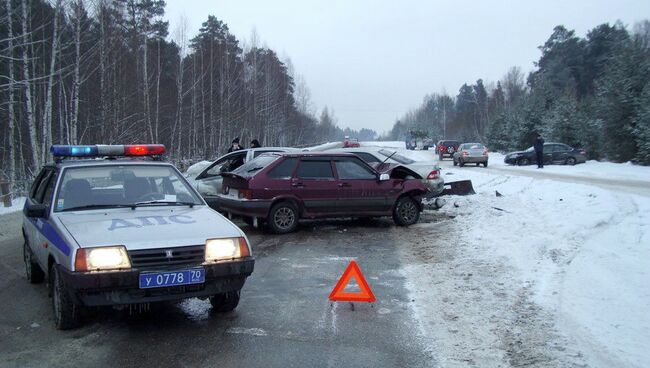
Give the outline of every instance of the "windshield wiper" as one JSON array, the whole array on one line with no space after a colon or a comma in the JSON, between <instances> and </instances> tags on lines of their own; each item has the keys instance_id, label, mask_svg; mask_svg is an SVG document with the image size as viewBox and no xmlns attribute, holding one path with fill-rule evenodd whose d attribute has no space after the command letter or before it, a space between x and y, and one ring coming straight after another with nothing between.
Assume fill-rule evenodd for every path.
<instances>
[{"instance_id":1,"label":"windshield wiper","mask_svg":"<svg viewBox=\"0 0 650 368\"><path fill-rule=\"evenodd\" d=\"M90 205L86 205L73 207L63 209L62 211L66 211L87 210L93 209L112 208L130 208L135 209L135 205L129 204L88 204Z\"/></svg>"},{"instance_id":2,"label":"windshield wiper","mask_svg":"<svg viewBox=\"0 0 650 368\"><path fill-rule=\"evenodd\" d=\"M159 204L170 205L186 205L192 208L197 204L190 202L169 201L165 200L152 200L150 201L145 201L137 202L133 204L133 207L149 205L155 205Z\"/></svg>"}]
</instances>

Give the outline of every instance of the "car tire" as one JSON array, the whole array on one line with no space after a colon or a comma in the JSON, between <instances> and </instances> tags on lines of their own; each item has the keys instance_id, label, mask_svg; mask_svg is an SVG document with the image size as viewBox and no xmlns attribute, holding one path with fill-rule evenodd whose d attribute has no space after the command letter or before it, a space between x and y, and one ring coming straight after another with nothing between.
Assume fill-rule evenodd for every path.
<instances>
[{"instance_id":1,"label":"car tire","mask_svg":"<svg viewBox=\"0 0 650 368\"><path fill-rule=\"evenodd\" d=\"M33 254L31 250L28 245L27 240L24 243L24 250L23 248L24 256L25 269L27 280L32 284L36 284L44 282L45 274L41 268L38 263L33 261Z\"/></svg>"},{"instance_id":2,"label":"car tire","mask_svg":"<svg viewBox=\"0 0 650 368\"><path fill-rule=\"evenodd\" d=\"M488 166L488 162L486 161L483 163L484 167L487 167Z\"/></svg>"},{"instance_id":3,"label":"car tire","mask_svg":"<svg viewBox=\"0 0 650 368\"><path fill-rule=\"evenodd\" d=\"M292 232L297 228L299 219L299 212L295 205L289 202L280 202L272 207L269 214L267 223L272 232L279 234L283 234Z\"/></svg>"},{"instance_id":4,"label":"car tire","mask_svg":"<svg viewBox=\"0 0 650 368\"><path fill-rule=\"evenodd\" d=\"M478 168L480 165L480 163L477 162L476 165Z\"/></svg>"},{"instance_id":5,"label":"car tire","mask_svg":"<svg viewBox=\"0 0 650 368\"><path fill-rule=\"evenodd\" d=\"M570 165L572 166L576 164L576 159L573 157L568 157L565 162L565 164Z\"/></svg>"},{"instance_id":6,"label":"car tire","mask_svg":"<svg viewBox=\"0 0 650 368\"><path fill-rule=\"evenodd\" d=\"M420 209L416 201L412 198L408 196L401 196L397 201L394 207L393 212L393 219L396 224L400 226L408 226L417 223L419 219L420 215Z\"/></svg>"},{"instance_id":7,"label":"car tire","mask_svg":"<svg viewBox=\"0 0 650 368\"><path fill-rule=\"evenodd\" d=\"M74 328L79 325L80 317L80 306L74 303L61 276L58 267L55 263L50 269L49 278L51 293L55 327L60 330L65 330Z\"/></svg>"},{"instance_id":8,"label":"car tire","mask_svg":"<svg viewBox=\"0 0 650 368\"><path fill-rule=\"evenodd\" d=\"M517 161L517 165L520 166L525 166L530 164L530 160L526 158L522 158L518 160Z\"/></svg>"},{"instance_id":9,"label":"car tire","mask_svg":"<svg viewBox=\"0 0 650 368\"><path fill-rule=\"evenodd\" d=\"M239 290L218 294L210 297L210 302L213 308L212 311L219 313L224 313L229 312L235 309L238 305L240 298L240 290Z\"/></svg>"}]
</instances>

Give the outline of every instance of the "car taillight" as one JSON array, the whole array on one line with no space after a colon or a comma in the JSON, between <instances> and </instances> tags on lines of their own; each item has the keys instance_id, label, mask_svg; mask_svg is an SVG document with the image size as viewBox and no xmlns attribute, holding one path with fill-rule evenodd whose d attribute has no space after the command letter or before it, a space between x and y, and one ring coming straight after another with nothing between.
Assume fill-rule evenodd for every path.
<instances>
[{"instance_id":1,"label":"car taillight","mask_svg":"<svg viewBox=\"0 0 650 368\"><path fill-rule=\"evenodd\" d=\"M248 189L240 189L238 194L240 199L251 199L252 197L252 190Z\"/></svg>"},{"instance_id":2,"label":"car taillight","mask_svg":"<svg viewBox=\"0 0 650 368\"><path fill-rule=\"evenodd\" d=\"M438 170L432 170L427 177L428 180L434 180L439 178L440 171Z\"/></svg>"}]
</instances>

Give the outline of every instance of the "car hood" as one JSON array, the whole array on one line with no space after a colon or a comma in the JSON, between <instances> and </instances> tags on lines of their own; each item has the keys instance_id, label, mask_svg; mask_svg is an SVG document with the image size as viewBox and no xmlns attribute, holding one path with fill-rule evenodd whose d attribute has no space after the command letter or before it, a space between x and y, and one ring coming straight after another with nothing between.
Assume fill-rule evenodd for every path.
<instances>
[{"instance_id":1,"label":"car hood","mask_svg":"<svg viewBox=\"0 0 650 368\"><path fill-rule=\"evenodd\" d=\"M56 215L66 229L81 247L91 247L109 245L124 245L129 250L143 249L204 244L208 238L235 237L244 236L240 229L225 218L205 205L191 207L139 207L134 210L128 208L81 211L65 213L57 213Z\"/></svg>"},{"instance_id":2,"label":"car hood","mask_svg":"<svg viewBox=\"0 0 650 368\"><path fill-rule=\"evenodd\" d=\"M417 179L421 179L429 174L424 175L424 176L419 173L408 166L396 164L382 163L379 163L372 165L378 172L390 174L393 171L399 168L404 170Z\"/></svg>"}]
</instances>

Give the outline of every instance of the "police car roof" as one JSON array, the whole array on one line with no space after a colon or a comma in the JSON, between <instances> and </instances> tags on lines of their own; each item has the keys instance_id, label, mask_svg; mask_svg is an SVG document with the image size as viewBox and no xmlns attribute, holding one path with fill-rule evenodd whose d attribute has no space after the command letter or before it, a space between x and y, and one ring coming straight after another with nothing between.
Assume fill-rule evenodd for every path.
<instances>
[{"instance_id":1,"label":"police car roof","mask_svg":"<svg viewBox=\"0 0 650 368\"><path fill-rule=\"evenodd\" d=\"M114 165L118 166L121 165L154 165L173 166L171 163L163 161L153 160L146 160L135 158L94 158L90 159L65 159L50 163L46 166L55 166L60 168L67 167L99 166Z\"/></svg>"}]
</instances>

